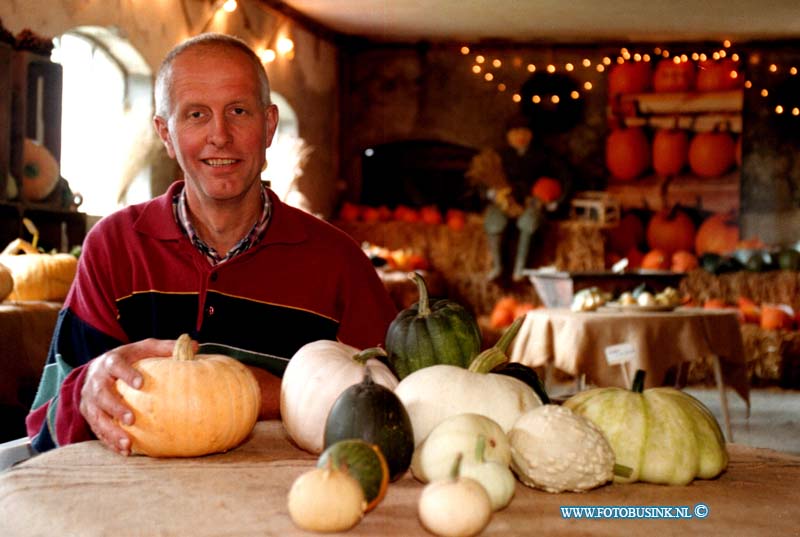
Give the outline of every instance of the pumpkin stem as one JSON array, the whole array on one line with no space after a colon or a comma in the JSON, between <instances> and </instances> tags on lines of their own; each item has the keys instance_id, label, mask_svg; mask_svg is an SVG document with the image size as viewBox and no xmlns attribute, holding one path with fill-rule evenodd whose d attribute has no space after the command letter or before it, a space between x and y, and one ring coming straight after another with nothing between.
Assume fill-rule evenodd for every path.
<instances>
[{"instance_id":1,"label":"pumpkin stem","mask_svg":"<svg viewBox=\"0 0 800 537\"><path fill-rule=\"evenodd\" d=\"M638 369L635 374L633 379L631 391L635 393L642 393L644 388L645 374L645 370Z\"/></svg>"},{"instance_id":2,"label":"pumpkin stem","mask_svg":"<svg viewBox=\"0 0 800 537\"><path fill-rule=\"evenodd\" d=\"M615 463L613 469L613 474L622 478L626 478L630 477L633 472L633 469L627 466Z\"/></svg>"},{"instance_id":3,"label":"pumpkin stem","mask_svg":"<svg viewBox=\"0 0 800 537\"><path fill-rule=\"evenodd\" d=\"M190 361L195 359L195 355L192 349L192 338L187 334L181 334L175 344L173 351L172 358L177 360Z\"/></svg>"},{"instance_id":4,"label":"pumpkin stem","mask_svg":"<svg viewBox=\"0 0 800 537\"><path fill-rule=\"evenodd\" d=\"M485 461L485 457L486 439L485 435L481 434L478 437L476 444L475 455L477 462L482 463Z\"/></svg>"},{"instance_id":5,"label":"pumpkin stem","mask_svg":"<svg viewBox=\"0 0 800 537\"><path fill-rule=\"evenodd\" d=\"M459 478L460 472L460 467L463 456L463 453L459 452L450 471L449 475L451 479L455 481Z\"/></svg>"},{"instance_id":6,"label":"pumpkin stem","mask_svg":"<svg viewBox=\"0 0 800 537\"><path fill-rule=\"evenodd\" d=\"M379 347L372 347L367 349L362 350L352 357L352 359L362 365L365 365L368 360L375 357L380 356L387 356L387 352L383 348Z\"/></svg>"},{"instance_id":7,"label":"pumpkin stem","mask_svg":"<svg viewBox=\"0 0 800 537\"><path fill-rule=\"evenodd\" d=\"M429 316L431 312L429 305L429 299L428 292L424 278L418 272L411 272L408 277L416 283L419 295L417 306L418 311L417 318L425 318Z\"/></svg>"},{"instance_id":8,"label":"pumpkin stem","mask_svg":"<svg viewBox=\"0 0 800 537\"><path fill-rule=\"evenodd\" d=\"M475 357L470 364L468 369L473 372L483 373L487 373L496 367L505 363L509 360L507 353L510 344L518 333L525 316L518 316L504 333L494 346L482 352Z\"/></svg>"}]
</instances>

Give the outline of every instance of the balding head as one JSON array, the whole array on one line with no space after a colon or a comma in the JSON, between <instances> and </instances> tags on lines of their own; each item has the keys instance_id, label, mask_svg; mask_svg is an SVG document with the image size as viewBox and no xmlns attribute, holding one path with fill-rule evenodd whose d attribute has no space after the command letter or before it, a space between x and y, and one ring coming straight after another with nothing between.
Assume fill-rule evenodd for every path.
<instances>
[{"instance_id":1,"label":"balding head","mask_svg":"<svg viewBox=\"0 0 800 537\"><path fill-rule=\"evenodd\" d=\"M171 94L172 86L172 70L175 60L182 54L190 50L195 51L234 50L242 52L248 59L253 67L254 75L258 80L261 103L266 107L271 105L269 80L261 62L259 58L245 42L235 37L217 33L204 33L183 42L171 50L163 60L157 74L154 91L156 114L164 118L168 118L172 110Z\"/></svg>"}]
</instances>

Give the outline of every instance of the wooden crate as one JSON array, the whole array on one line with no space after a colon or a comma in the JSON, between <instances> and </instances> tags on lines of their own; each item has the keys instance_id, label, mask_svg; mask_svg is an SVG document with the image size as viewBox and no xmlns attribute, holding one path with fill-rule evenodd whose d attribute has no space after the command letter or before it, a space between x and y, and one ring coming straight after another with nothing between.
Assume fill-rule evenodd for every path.
<instances>
[{"instance_id":1,"label":"wooden crate","mask_svg":"<svg viewBox=\"0 0 800 537\"><path fill-rule=\"evenodd\" d=\"M0 42L0 200L7 199L7 182L10 169L11 147L12 101L12 60L14 52L10 45Z\"/></svg>"},{"instance_id":2,"label":"wooden crate","mask_svg":"<svg viewBox=\"0 0 800 537\"><path fill-rule=\"evenodd\" d=\"M59 163L60 162L61 142L61 119L63 71L61 65L51 62L47 56L27 51L15 51L12 60L12 107L11 138L11 172L19 181L22 176L23 160L23 138L30 138L44 145Z\"/></svg>"}]
</instances>

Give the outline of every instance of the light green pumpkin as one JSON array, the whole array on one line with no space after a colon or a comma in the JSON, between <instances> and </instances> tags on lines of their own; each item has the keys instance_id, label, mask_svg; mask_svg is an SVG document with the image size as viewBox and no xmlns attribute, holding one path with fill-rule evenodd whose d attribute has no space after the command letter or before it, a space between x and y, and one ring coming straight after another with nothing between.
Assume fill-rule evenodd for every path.
<instances>
[{"instance_id":1,"label":"light green pumpkin","mask_svg":"<svg viewBox=\"0 0 800 537\"><path fill-rule=\"evenodd\" d=\"M578 393L565 402L565 406L591 420L603 431L614 451L617 464L631 468L633 472L627 477L615 475L615 481L624 483L637 481L673 485L686 485L696 478L709 479L716 477L726 469L728 460L724 437L714 416L701 402L688 394L674 388L662 387L643 390L644 372L638 371L635 378L632 391L614 387L593 389Z\"/></svg>"}]
</instances>

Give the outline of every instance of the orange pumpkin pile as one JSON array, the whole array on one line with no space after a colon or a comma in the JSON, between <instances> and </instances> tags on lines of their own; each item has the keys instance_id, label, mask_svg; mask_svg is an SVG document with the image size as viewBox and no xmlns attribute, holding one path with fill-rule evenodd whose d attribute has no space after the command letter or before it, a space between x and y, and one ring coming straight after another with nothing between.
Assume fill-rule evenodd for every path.
<instances>
[{"instance_id":1,"label":"orange pumpkin pile","mask_svg":"<svg viewBox=\"0 0 800 537\"><path fill-rule=\"evenodd\" d=\"M515 297L508 295L500 298L494 305L489 317L489 326L493 329L498 330L506 328L512 324L515 319L523 315L535 307L532 303L519 300Z\"/></svg>"},{"instance_id":2,"label":"orange pumpkin pile","mask_svg":"<svg viewBox=\"0 0 800 537\"><path fill-rule=\"evenodd\" d=\"M372 223L394 221L410 223L422 223L430 225L438 225L445 224L453 230L458 231L464 228L467 220L467 213L459 209L448 209L444 215L436 205L429 205L418 208L413 208L403 204L399 204L393 209L383 205L377 207L357 204L347 201L341 204L338 215L339 220L345 222L359 222Z\"/></svg>"}]
</instances>

